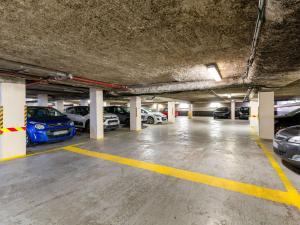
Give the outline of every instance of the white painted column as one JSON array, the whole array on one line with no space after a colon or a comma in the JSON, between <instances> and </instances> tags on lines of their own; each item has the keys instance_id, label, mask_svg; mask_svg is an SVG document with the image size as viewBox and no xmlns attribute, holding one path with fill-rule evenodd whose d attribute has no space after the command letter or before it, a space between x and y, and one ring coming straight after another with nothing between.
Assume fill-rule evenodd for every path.
<instances>
[{"instance_id":1,"label":"white painted column","mask_svg":"<svg viewBox=\"0 0 300 225\"><path fill-rule=\"evenodd\" d=\"M16 157L26 155L26 131L21 128L25 128L25 97L26 89L24 83L14 83L4 82L0 84L0 103L2 118L0 117L0 128L17 128L18 131L12 132L1 132L0 137L0 159L4 159Z\"/></svg>"},{"instance_id":2,"label":"white painted column","mask_svg":"<svg viewBox=\"0 0 300 225\"><path fill-rule=\"evenodd\" d=\"M140 131L141 129L141 98L137 96L135 96L130 98L130 130L135 131Z\"/></svg>"},{"instance_id":3,"label":"white painted column","mask_svg":"<svg viewBox=\"0 0 300 225\"><path fill-rule=\"evenodd\" d=\"M168 122L170 123L174 123L175 121L175 102L168 102Z\"/></svg>"},{"instance_id":4,"label":"white painted column","mask_svg":"<svg viewBox=\"0 0 300 225\"><path fill-rule=\"evenodd\" d=\"M191 119L193 118L193 104L189 104L188 118Z\"/></svg>"},{"instance_id":5,"label":"white painted column","mask_svg":"<svg viewBox=\"0 0 300 225\"><path fill-rule=\"evenodd\" d=\"M265 139L273 139L274 135L274 92L259 92L258 95L258 100L259 104L258 109L258 133L260 138Z\"/></svg>"},{"instance_id":6,"label":"white painted column","mask_svg":"<svg viewBox=\"0 0 300 225\"><path fill-rule=\"evenodd\" d=\"M102 139L104 138L104 134L103 115L103 90L94 88L90 88L90 138L93 139Z\"/></svg>"},{"instance_id":7,"label":"white painted column","mask_svg":"<svg viewBox=\"0 0 300 225\"><path fill-rule=\"evenodd\" d=\"M235 120L235 101L233 100L231 100L231 120Z\"/></svg>"},{"instance_id":8,"label":"white painted column","mask_svg":"<svg viewBox=\"0 0 300 225\"><path fill-rule=\"evenodd\" d=\"M57 100L56 103L56 109L61 112L64 112L64 101L62 100Z\"/></svg>"},{"instance_id":9,"label":"white painted column","mask_svg":"<svg viewBox=\"0 0 300 225\"><path fill-rule=\"evenodd\" d=\"M89 99L81 99L80 102L80 106L88 106L89 105L88 100Z\"/></svg>"},{"instance_id":10,"label":"white painted column","mask_svg":"<svg viewBox=\"0 0 300 225\"><path fill-rule=\"evenodd\" d=\"M38 106L48 106L48 95L46 94L38 94L37 96L38 102Z\"/></svg>"},{"instance_id":11,"label":"white painted column","mask_svg":"<svg viewBox=\"0 0 300 225\"><path fill-rule=\"evenodd\" d=\"M258 134L258 101L251 100L249 104L250 108L250 115L249 119L250 123L250 127L252 127Z\"/></svg>"}]
</instances>

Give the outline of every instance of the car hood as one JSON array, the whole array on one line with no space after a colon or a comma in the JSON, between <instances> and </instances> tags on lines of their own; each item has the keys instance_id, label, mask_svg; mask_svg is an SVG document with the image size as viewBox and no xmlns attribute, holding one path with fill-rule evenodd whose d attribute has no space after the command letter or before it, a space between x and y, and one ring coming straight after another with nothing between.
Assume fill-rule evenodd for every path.
<instances>
[{"instance_id":1,"label":"car hood","mask_svg":"<svg viewBox=\"0 0 300 225\"><path fill-rule=\"evenodd\" d=\"M62 116L60 117L53 117L37 118L32 118L28 119L28 122L40 123L47 124L64 123L66 123L70 121L70 119L66 116Z\"/></svg>"},{"instance_id":2,"label":"car hood","mask_svg":"<svg viewBox=\"0 0 300 225\"><path fill-rule=\"evenodd\" d=\"M283 136L290 137L296 136L300 136L300 126L298 125L296 126L292 126L279 131L278 134Z\"/></svg>"}]
</instances>

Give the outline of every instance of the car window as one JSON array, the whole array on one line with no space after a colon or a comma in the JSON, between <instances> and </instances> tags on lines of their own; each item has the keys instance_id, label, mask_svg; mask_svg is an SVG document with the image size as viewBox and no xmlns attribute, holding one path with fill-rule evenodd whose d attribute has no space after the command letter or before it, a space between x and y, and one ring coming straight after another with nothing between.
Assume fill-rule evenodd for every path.
<instances>
[{"instance_id":1,"label":"car window","mask_svg":"<svg viewBox=\"0 0 300 225\"><path fill-rule=\"evenodd\" d=\"M53 117L57 117L64 116L64 114L63 114L57 110L53 108L49 107L28 107L27 112L27 118L38 118Z\"/></svg>"},{"instance_id":2,"label":"car window","mask_svg":"<svg viewBox=\"0 0 300 225\"><path fill-rule=\"evenodd\" d=\"M76 110L76 114L79 115L84 116L88 114L89 114L89 107L77 107Z\"/></svg>"},{"instance_id":3,"label":"car window","mask_svg":"<svg viewBox=\"0 0 300 225\"><path fill-rule=\"evenodd\" d=\"M75 110L73 106L72 108L69 108L65 111L70 114L75 114Z\"/></svg>"},{"instance_id":4,"label":"car window","mask_svg":"<svg viewBox=\"0 0 300 225\"><path fill-rule=\"evenodd\" d=\"M141 109L141 110L143 114L147 114L147 112L145 110Z\"/></svg>"}]
</instances>

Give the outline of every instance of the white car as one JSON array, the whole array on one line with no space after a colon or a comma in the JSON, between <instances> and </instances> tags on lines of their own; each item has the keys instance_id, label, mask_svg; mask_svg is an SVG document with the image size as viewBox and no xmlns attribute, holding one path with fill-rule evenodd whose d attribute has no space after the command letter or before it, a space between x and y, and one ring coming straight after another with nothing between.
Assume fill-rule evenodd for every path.
<instances>
[{"instance_id":1,"label":"white car","mask_svg":"<svg viewBox=\"0 0 300 225\"><path fill-rule=\"evenodd\" d=\"M159 112L152 111L151 109L143 107L141 110L142 115L145 116L145 120L146 120L148 124L155 124L162 123L166 123L168 122L167 117L163 114Z\"/></svg>"},{"instance_id":2,"label":"white car","mask_svg":"<svg viewBox=\"0 0 300 225\"><path fill-rule=\"evenodd\" d=\"M75 106L73 107L69 107L67 108L65 113L74 123L76 128L80 128L84 129L89 130L90 124L90 120L89 107L87 106ZM110 113L104 113L104 130L112 130L116 129L120 126L120 122L118 116L114 114Z\"/></svg>"}]
</instances>

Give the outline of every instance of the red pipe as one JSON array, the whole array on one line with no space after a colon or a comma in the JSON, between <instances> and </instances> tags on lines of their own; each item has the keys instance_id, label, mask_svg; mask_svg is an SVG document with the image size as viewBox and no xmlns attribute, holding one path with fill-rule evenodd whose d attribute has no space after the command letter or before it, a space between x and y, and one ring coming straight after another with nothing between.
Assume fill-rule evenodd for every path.
<instances>
[{"instance_id":1,"label":"red pipe","mask_svg":"<svg viewBox=\"0 0 300 225\"><path fill-rule=\"evenodd\" d=\"M98 85L110 88L117 89L121 89L126 90L128 89L127 86L116 84L108 83L100 81L88 79L80 77L74 76L70 79L72 80L85 83L91 84Z\"/></svg>"}]
</instances>

